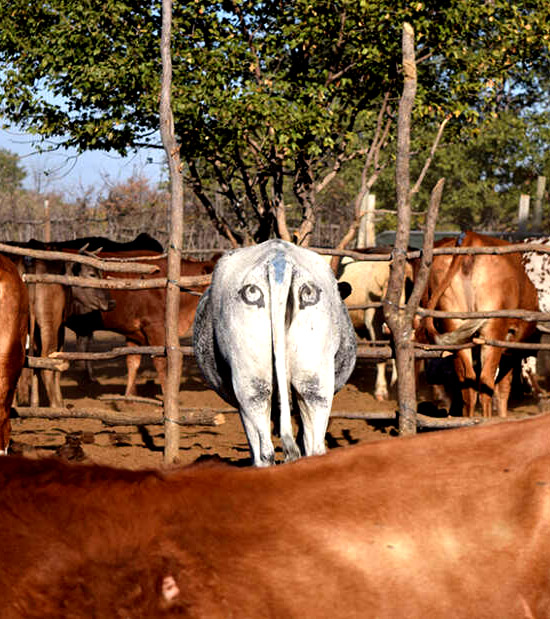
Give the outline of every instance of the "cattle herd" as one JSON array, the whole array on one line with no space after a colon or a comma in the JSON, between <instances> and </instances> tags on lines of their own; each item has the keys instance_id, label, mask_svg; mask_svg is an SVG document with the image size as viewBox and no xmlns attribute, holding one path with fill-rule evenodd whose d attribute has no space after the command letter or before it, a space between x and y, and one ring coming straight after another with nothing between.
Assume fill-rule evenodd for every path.
<instances>
[{"instance_id":1,"label":"cattle herd","mask_svg":"<svg viewBox=\"0 0 550 619\"><path fill-rule=\"evenodd\" d=\"M506 417L514 367L532 368L535 351L513 345L536 342L547 327L515 311L550 311L549 255L534 251L506 253L507 241L471 232L437 242L436 247L493 248L493 254L439 254L434 257L421 305L428 310L474 313L513 310L505 317L435 318L429 313L414 325L418 342L457 345L475 340L480 346L452 349L453 409L472 417L479 399L484 425L369 443L325 453L325 436L334 394L347 382L354 368L358 341L366 335L378 339L383 330L382 312L347 308L383 299L388 284L390 264L346 259L339 262L280 240L230 251L206 261L182 260L182 274L213 274L210 287L181 292L179 334L192 333L196 360L209 386L239 411L255 467L243 469L216 463L137 471L7 455L0 458L0 526L4 560L0 569L1 616L8 619L70 617L367 617L550 618L550 552L545 551L550 529L550 414L503 422L490 416ZM37 404L36 387L26 391L25 355L44 356L61 347L64 326L74 330L83 350L97 329L122 333L129 345L164 345L164 289L107 290L56 284L23 284L22 273L66 273L100 277L94 266L0 254L0 303L4 313L0 335L0 451L9 454L10 410L14 397ZM109 277L166 277L164 249L152 238L142 234L130 244L90 238L67 243L27 244L27 248L66 252L95 251L102 258L137 258L160 267L155 275L108 273ZM45 372L42 377L50 406L63 406L57 375ZM134 393L140 355L129 355L126 395ZM280 436L287 463L275 466L272 425ZM388 398L384 364L378 366L375 397ZM160 386L164 387L165 359L155 360ZM406 276L413 283L419 262L411 261ZM298 437L293 436L292 411L297 412ZM548 246L550 238L526 240Z\"/></svg>"}]
</instances>

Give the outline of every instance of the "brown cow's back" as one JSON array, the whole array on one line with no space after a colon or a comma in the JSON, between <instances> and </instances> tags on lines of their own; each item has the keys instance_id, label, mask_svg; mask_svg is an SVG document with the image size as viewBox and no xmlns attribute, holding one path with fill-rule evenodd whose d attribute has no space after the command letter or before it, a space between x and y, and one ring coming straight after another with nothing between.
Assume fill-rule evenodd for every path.
<instances>
[{"instance_id":1,"label":"brown cow's back","mask_svg":"<svg viewBox=\"0 0 550 619\"><path fill-rule=\"evenodd\" d=\"M98 617L309 617L322 618L373 617L384 619L550 617L550 460L548 442L550 415L526 420L372 443L267 469L240 470L221 466L193 466L174 473L132 472L11 459L0 460L0 528L4 533L3 550L7 559L0 569L0 591L3 618Z\"/></svg>"}]
</instances>

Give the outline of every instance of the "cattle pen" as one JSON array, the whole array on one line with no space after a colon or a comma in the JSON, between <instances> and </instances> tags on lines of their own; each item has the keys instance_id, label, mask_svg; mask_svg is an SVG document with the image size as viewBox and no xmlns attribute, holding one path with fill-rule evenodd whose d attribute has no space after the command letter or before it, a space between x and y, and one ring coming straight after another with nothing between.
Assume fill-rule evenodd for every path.
<instances>
[{"instance_id":1,"label":"cattle pen","mask_svg":"<svg viewBox=\"0 0 550 619\"><path fill-rule=\"evenodd\" d=\"M71 418L86 418L97 419L107 424L124 423L139 425L155 425L163 423L162 401L152 398L128 398L123 396L104 397L104 401L133 401L149 408L149 412L128 415L103 408L62 408L23 406L16 406L15 410L21 418L38 417L49 419ZM58 372L66 371L69 363L80 360L94 361L118 358L137 353L146 355L161 356L167 354L164 347L134 347L117 347L107 352L57 352L49 358L27 357L26 365L34 370L49 369ZM110 288L138 289L146 287L164 287L167 281L162 278L143 280L101 280L55 275L26 275L25 280L29 283L44 282ZM414 356L419 359L437 358L462 348L478 346L484 343L493 346L533 350L550 350L550 344L526 344L501 341L474 339L471 343L459 345L414 344ZM518 317L528 321L541 321L550 320L550 315L539 312L504 310L489 312L445 312L418 308L418 314L438 317L472 318ZM224 423L224 415L236 413L236 409L228 408L212 410L181 407L175 423L181 426L200 425L219 425ZM549 247L536 244L518 244L505 247L434 249L434 254L468 254L483 253L492 254L531 251L550 253ZM94 257L82 255L69 256L63 253L63 259L93 264L101 268L126 272L151 271L151 266L141 264L135 260L118 262L111 260L103 262ZM415 427L434 429L476 424L483 422L480 417L470 418L450 417L442 418L432 417L415 412ZM389 360L395 354L390 340L371 342L358 346L358 359ZM350 412L334 410L330 416L356 419L398 421L399 410L383 412L377 411ZM364 255L352 251L315 248L320 253L348 256L362 260L392 260L392 255L387 253ZM58 253L23 249L0 244L0 251L23 254L44 259L59 259ZM209 276L182 278L179 285L183 288L206 284L209 280ZM186 358L194 356L192 346L180 346L179 351ZM410 252L409 258L418 257L419 251ZM355 308L381 307L380 303ZM217 250L203 250L212 254Z\"/></svg>"}]
</instances>

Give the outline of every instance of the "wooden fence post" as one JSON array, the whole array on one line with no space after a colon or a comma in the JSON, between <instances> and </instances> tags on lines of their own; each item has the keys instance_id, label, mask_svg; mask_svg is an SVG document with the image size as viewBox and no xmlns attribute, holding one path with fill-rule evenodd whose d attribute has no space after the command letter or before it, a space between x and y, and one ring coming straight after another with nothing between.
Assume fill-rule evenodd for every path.
<instances>
[{"instance_id":1,"label":"wooden fence post","mask_svg":"<svg viewBox=\"0 0 550 619\"><path fill-rule=\"evenodd\" d=\"M44 242L48 243L51 242L51 221L50 206L49 199L45 199L44 202Z\"/></svg>"},{"instance_id":2,"label":"wooden fence post","mask_svg":"<svg viewBox=\"0 0 550 619\"><path fill-rule=\"evenodd\" d=\"M542 206L546 183L546 176L538 176L537 181L537 186L535 202L534 206L533 219L533 231L537 232L541 232L542 216Z\"/></svg>"},{"instance_id":3,"label":"wooden fence post","mask_svg":"<svg viewBox=\"0 0 550 619\"><path fill-rule=\"evenodd\" d=\"M526 194L521 194L519 203L518 212L518 232L521 234L525 234L527 231L527 226L529 215L530 200L530 196Z\"/></svg>"},{"instance_id":4,"label":"wooden fence post","mask_svg":"<svg viewBox=\"0 0 550 619\"><path fill-rule=\"evenodd\" d=\"M412 318L399 308L404 282L407 251L410 233L411 212L410 203L410 169L409 164L411 117L417 85L417 78L414 45L414 29L409 23L404 23L402 38L404 81L403 91L399 105L397 140L396 182L397 204L397 216L398 222L387 294L384 300L384 313L388 324L394 336L396 363L398 374L398 385L399 431L403 435L416 433L416 396L414 378L414 351L412 337Z\"/></svg>"},{"instance_id":5,"label":"wooden fence post","mask_svg":"<svg viewBox=\"0 0 550 619\"><path fill-rule=\"evenodd\" d=\"M167 372L164 396L164 426L165 436L164 463L168 465L178 461L179 439L180 427L178 423L179 403L179 390L182 366L182 355L179 349L178 323L180 296L179 284L181 269L181 256L183 233L183 180L179 147L175 137L174 122L171 106L172 69L171 54L172 0L162 0L162 31L161 38L162 78L160 102L160 125L161 135L169 166L171 191L170 234L167 263L168 267L167 279L165 324L166 332Z\"/></svg>"},{"instance_id":6,"label":"wooden fence post","mask_svg":"<svg viewBox=\"0 0 550 619\"><path fill-rule=\"evenodd\" d=\"M366 193L363 198L361 210L362 214L357 236L357 248L371 247L375 246L375 225L374 221L376 198L375 194L370 193Z\"/></svg>"}]
</instances>

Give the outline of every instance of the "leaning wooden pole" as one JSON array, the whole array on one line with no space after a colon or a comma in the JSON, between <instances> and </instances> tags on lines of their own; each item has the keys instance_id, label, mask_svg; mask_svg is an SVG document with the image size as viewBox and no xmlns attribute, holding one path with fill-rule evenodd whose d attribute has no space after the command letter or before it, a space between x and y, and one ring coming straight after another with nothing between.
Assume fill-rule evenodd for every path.
<instances>
[{"instance_id":1,"label":"leaning wooden pole","mask_svg":"<svg viewBox=\"0 0 550 619\"><path fill-rule=\"evenodd\" d=\"M172 68L171 55L172 0L162 0L162 26L161 43L162 75L160 105L160 131L169 166L171 195L170 210L170 236L167 263L167 282L165 319L167 364L167 373L164 396L164 426L165 434L164 463L168 465L177 462L179 449L178 400L182 363L182 355L179 349L178 322L180 296L179 283L181 268L181 247L183 236L183 181L179 145L176 140L171 102Z\"/></svg>"}]
</instances>

